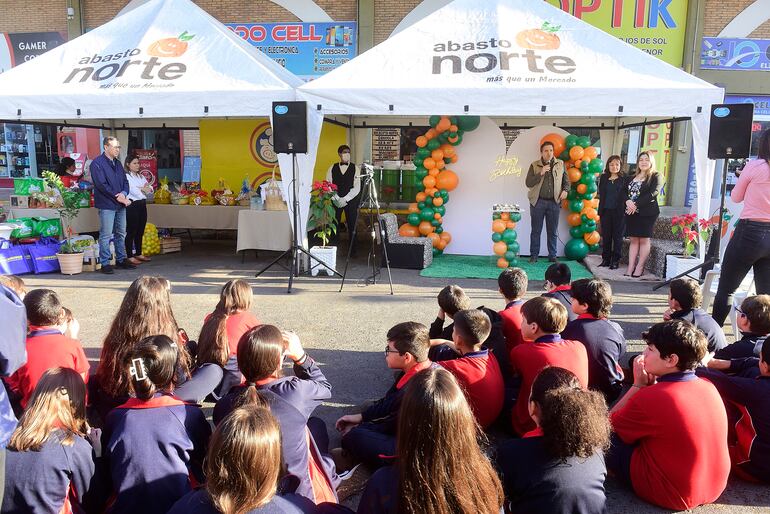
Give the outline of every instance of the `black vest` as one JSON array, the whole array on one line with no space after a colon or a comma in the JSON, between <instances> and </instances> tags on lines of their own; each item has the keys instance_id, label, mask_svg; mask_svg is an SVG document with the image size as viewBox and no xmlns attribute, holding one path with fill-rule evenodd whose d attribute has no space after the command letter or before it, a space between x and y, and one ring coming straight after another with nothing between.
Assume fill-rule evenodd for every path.
<instances>
[{"instance_id":1,"label":"black vest","mask_svg":"<svg viewBox=\"0 0 770 514\"><path fill-rule=\"evenodd\" d=\"M354 164L350 163L347 170L344 174L341 171L339 163L335 163L332 167L332 181L338 188L337 194L342 197L346 196L353 188L356 169Z\"/></svg>"}]
</instances>

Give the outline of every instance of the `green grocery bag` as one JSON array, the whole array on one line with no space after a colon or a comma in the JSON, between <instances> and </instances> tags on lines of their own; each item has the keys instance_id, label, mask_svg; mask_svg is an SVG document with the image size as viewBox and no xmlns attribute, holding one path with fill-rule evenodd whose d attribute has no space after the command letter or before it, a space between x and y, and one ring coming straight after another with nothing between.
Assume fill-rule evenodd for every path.
<instances>
[{"instance_id":1,"label":"green grocery bag","mask_svg":"<svg viewBox=\"0 0 770 514\"><path fill-rule=\"evenodd\" d=\"M22 195L29 196L35 193L40 193L44 191L45 184L43 179L35 178L14 178L14 195Z\"/></svg>"},{"instance_id":2,"label":"green grocery bag","mask_svg":"<svg viewBox=\"0 0 770 514\"><path fill-rule=\"evenodd\" d=\"M23 225L23 227L21 228L14 229L10 236L15 239L32 237L34 230L34 219L30 217L24 217L8 220L9 223L14 223Z\"/></svg>"},{"instance_id":3,"label":"green grocery bag","mask_svg":"<svg viewBox=\"0 0 770 514\"><path fill-rule=\"evenodd\" d=\"M57 238L63 236L63 230L60 218L55 218L51 219L42 217L35 217L33 220L33 236L49 237L53 237Z\"/></svg>"}]
</instances>

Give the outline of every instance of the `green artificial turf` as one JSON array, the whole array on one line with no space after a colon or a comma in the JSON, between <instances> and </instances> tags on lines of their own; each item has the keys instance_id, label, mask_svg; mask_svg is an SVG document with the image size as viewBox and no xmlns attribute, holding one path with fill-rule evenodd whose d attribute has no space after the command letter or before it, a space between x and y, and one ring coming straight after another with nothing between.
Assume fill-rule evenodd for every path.
<instances>
[{"instance_id":1,"label":"green artificial turf","mask_svg":"<svg viewBox=\"0 0 770 514\"><path fill-rule=\"evenodd\" d=\"M419 273L422 277L443 278L473 278L496 279L502 270L496 266L498 256L445 255L435 256L431 265ZM545 271L551 264L547 258L540 258L537 263L530 263L527 257L520 258L515 266L524 270L530 280L544 280ZM586 267L575 261L560 260L570 267L572 274L572 280L584 278L589 278L593 276Z\"/></svg>"}]
</instances>

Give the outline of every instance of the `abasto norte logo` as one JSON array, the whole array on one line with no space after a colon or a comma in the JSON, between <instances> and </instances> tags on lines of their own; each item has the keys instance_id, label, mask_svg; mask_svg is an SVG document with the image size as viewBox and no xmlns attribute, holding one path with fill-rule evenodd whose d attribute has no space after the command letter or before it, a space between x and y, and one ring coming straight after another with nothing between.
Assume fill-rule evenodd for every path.
<instances>
[{"instance_id":1,"label":"abasto norte logo","mask_svg":"<svg viewBox=\"0 0 770 514\"><path fill-rule=\"evenodd\" d=\"M96 54L82 57L62 83L81 82L102 82L112 78L123 80L100 85L104 88L131 88L150 87L155 88L173 86L173 81L183 76L188 69L184 62L168 62L164 59L180 58L188 49L189 43L195 36L185 31L178 36L159 39L151 43L146 50L147 58L143 61L142 52L139 48L127 49L115 53L105 54Z\"/></svg>"},{"instance_id":2,"label":"abasto norte logo","mask_svg":"<svg viewBox=\"0 0 770 514\"><path fill-rule=\"evenodd\" d=\"M575 82L575 78L568 76L576 71L577 67L575 60L567 55L555 55L553 51L560 50L562 42L557 33L562 28L545 20L540 28L531 28L522 30L515 35L514 41L517 48L507 39L491 38L485 41L467 42L450 42L435 44L433 50L435 54L432 59L432 74L437 75L470 73L491 75L485 78L487 82L507 81L512 82Z\"/></svg>"}]
</instances>

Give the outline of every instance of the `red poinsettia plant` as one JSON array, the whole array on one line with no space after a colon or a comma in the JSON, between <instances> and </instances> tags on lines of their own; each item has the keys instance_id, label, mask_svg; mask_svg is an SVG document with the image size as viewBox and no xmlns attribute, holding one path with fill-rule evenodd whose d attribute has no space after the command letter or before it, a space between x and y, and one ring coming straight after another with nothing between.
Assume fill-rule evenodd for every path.
<instances>
[{"instance_id":1,"label":"red poinsettia plant","mask_svg":"<svg viewBox=\"0 0 770 514\"><path fill-rule=\"evenodd\" d=\"M715 228L715 224L706 219L698 219L695 213L673 217L671 221L671 228L672 234L680 236L683 240L684 244L683 253L683 257L691 257L699 243L699 239L703 239L704 243L708 241L712 230Z\"/></svg>"},{"instance_id":2,"label":"red poinsettia plant","mask_svg":"<svg viewBox=\"0 0 770 514\"><path fill-rule=\"evenodd\" d=\"M330 239L337 231L336 213L332 199L336 195L337 185L327 181L317 181L312 184L309 224L315 229L315 236L320 238L323 246L327 246Z\"/></svg>"}]
</instances>

